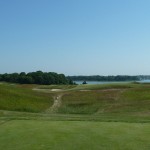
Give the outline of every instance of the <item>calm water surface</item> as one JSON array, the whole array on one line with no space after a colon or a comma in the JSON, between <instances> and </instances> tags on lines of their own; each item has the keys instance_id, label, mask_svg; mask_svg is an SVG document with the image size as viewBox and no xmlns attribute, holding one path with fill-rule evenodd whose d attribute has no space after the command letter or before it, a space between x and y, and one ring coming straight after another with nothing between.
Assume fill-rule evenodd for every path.
<instances>
[{"instance_id":1,"label":"calm water surface","mask_svg":"<svg viewBox=\"0 0 150 150\"><path fill-rule=\"evenodd\" d=\"M88 85L89 84L105 84L118 83L129 83L134 81L106 81L108 82L102 81L86 81ZM138 81L136 82L143 83L150 83L150 80L140 80L142 81ZM82 81L73 81L78 84L82 84L84 82Z\"/></svg>"}]
</instances>

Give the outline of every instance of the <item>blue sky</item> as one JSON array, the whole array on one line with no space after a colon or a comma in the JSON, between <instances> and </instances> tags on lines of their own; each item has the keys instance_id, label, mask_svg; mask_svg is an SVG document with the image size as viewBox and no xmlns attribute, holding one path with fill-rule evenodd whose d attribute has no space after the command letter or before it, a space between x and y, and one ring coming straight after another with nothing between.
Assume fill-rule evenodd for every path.
<instances>
[{"instance_id":1,"label":"blue sky","mask_svg":"<svg viewBox=\"0 0 150 150\"><path fill-rule=\"evenodd\" d=\"M23 71L28 72L40 70L50 72L64 73L66 75L137 75L141 74L145 75L150 74L150 8L150 0L0 0L0 73L22 72Z\"/></svg>"}]
</instances>

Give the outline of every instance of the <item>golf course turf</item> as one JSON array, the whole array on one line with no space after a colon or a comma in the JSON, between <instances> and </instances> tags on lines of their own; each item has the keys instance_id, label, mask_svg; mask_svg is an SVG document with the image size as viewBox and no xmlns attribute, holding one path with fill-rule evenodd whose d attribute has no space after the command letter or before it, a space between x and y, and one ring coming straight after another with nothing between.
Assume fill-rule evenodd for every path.
<instances>
[{"instance_id":1,"label":"golf course turf","mask_svg":"<svg viewBox=\"0 0 150 150\"><path fill-rule=\"evenodd\" d=\"M45 150L49 149L58 150L150 150L150 84L140 84L126 83L106 85L77 85L73 86L65 85L52 85L48 86L42 85L25 85L2 83L0 86L0 149L5 150Z\"/></svg>"}]
</instances>

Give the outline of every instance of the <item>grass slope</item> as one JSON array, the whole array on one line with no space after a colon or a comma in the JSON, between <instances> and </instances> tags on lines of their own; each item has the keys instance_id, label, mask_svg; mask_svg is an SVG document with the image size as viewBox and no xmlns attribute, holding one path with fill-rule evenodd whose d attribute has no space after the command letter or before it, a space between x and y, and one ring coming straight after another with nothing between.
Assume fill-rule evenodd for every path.
<instances>
[{"instance_id":1,"label":"grass slope","mask_svg":"<svg viewBox=\"0 0 150 150\"><path fill-rule=\"evenodd\" d=\"M126 113L134 115L138 114L139 115L143 115L148 116L150 113L150 85L143 85L129 84L121 85L118 84L114 85L101 85L85 86L85 88L83 88L83 86L79 87L75 87L80 89L81 90L77 90L66 93L64 95L62 98L62 107L59 108L58 112L61 113L82 114L108 114L112 113L121 114L126 114Z\"/></svg>"},{"instance_id":2,"label":"grass slope","mask_svg":"<svg viewBox=\"0 0 150 150\"><path fill-rule=\"evenodd\" d=\"M32 86L34 85L23 85L5 84L0 84L0 109L7 110L19 111L36 112L42 112L44 111L52 105L53 103L52 95L46 93L36 92L32 90Z\"/></svg>"}]
</instances>

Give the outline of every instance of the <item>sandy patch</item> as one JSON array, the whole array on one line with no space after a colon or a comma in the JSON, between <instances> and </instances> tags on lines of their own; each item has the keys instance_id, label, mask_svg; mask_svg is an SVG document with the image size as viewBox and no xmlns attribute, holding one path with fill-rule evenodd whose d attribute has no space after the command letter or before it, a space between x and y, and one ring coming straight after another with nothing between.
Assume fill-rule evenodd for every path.
<instances>
[{"instance_id":1,"label":"sandy patch","mask_svg":"<svg viewBox=\"0 0 150 150\"><path fill-rule=\"evenodd\" d=\"M62 91L62 89L53 89L50 91Z\"/></svg>"},{"instance_id":2,"label":"sandy patch","mask_svg":"<svg viewBox=\"0 0 150 150\"><path fill-rule=\"evenodd\" d=\"M45 91L45 89L42 89L34 88L31 90L40 91Z\"/></svg>"},{"instance_id":3,"label":"sandy patch","mask_svg":"<svg viewBox=\"0 0 150 150\"><path fill-rule=\"evenodd\" d=\"M64 91L61 89L42 89L34 88L31 90L40 91L46 91L49 92L47 91L51 92L49 91L54 92Z\"/></svg>"},{"instance_id":4,"label":"sandy patch","mask_svg":"<svg viewBox=\"0 0 150 150\"><path fill-rule=\"evenodd\" d=\"M104 91L102 92L109 91L119 91L123 89L106 89L104 90L98 90L100 91Z\"/></svg>"},{"instance_id":5,"label":"sandy patch","mask_svg":"<svg viewBox=\"0 0 150 150\"><path fill-rule=\"evenodd\" d=\"M62 95L58 95L53 97L54 101L53 105L48 109L47 108L46 113L51 113L56 112L61 105L61 99Z\"/></svg>"}]
</instances>

